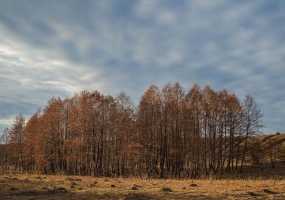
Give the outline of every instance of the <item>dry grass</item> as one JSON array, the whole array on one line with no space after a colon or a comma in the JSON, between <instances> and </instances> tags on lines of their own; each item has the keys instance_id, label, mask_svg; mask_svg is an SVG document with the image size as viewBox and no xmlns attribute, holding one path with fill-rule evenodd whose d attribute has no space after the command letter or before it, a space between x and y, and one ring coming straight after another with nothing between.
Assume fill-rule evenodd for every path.
<instances>
[{"instance_id":1,"label":"dry grass","mask_svg":"<svg viewBox=\"0 0 285 200\"><path fill-rule=\"evenodd\" d=\"M49 200L94 200L98 199L113 200L118 199L123 200L180 199L180 200L187 199L246 199L285 199L285 180L176 180L144 179L130 178L126 179L122 178L116 178L112 179L88 177L62 176L13 175L0 176L0 200L36 200L40 199Z\"/></svg>"}]
</instances>

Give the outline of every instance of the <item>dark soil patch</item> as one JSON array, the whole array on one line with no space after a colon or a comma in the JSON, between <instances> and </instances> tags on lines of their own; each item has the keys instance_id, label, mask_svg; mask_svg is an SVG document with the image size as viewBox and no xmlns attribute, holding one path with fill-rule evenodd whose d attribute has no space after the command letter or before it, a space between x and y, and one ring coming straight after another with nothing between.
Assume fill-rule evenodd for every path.
<instances>
[{"instance_id":1,"label":"dark soil patch","mask_svg":"<svg viewBox=\"0 0 285 200\"><path fill-rule=\"evenodd\" d=\"M21 191L13 194L11 195L18 196L35 196L44 195L48 195L51 193L48 191L40 191L28 190L26 191Z\"/></svg>"},{"instance_id":2,"label":"dark soil patch","mask_svg":"<svg viewBox=\"0 0 285 200\"><path fill-rule=\"evenodd\" d=\"M12 187L11 186L10 191L17 191L18 189L19 188Z\"/></svg>"},{"instance_id":3,"label":"dark soil patch","mask_svg":"<svg viewBox=\"0 0 285 200\"><path fill-rule=\"evenodd\" d=\"M17 192L11 195L20 196L34 196L47 195L56 194L65 193L69 192L65 189L66 188L60 187L56 188L48 189L50 188L43 188L46 190L42 191L31 190L21 191Z\"/></svg>"},{"instance_id":4,"label":"dark soil patch","mask_svg":"<svg viewBox=\"0 0 285 200\"><path fill-rule=\"evenodd\" d=\"M78 182L82 181L83 180L79 178L67 177L66 180L73 182L77 181Z\"/></svg>"},{"instance_id":5,"label":"dark soil patch","mask_svg":"<svg viewBox=\"0 0 285 200\"><path fill-rule=\"evenodd\" d=\"M135 186L133 186L132 185L131 190L139 190L139 188Z\"/></svg>"},{"instance_id":6,"label":"dark soil patch","mask_svg":"<svg viewBox=\"0 0 285 200\"><path fill-rule=\"evenodd\" d=\"M134 184L131 188L131 190L138 190L143 187L140 185Z\"/></svg>"},{"instance_id":7,"label":"dark soil patch","mask_svg":"<svg viewBox=\"0 0 285 200\"><path fill-rule=\"evenodd\" d=\"M164 192L172 192L174 191L170 188L168 187L163 187L162 190Z\"/></svg>"},{"instance_id":8,"label":"dark soil patch","mask_svg":"<svg viewBox=\"0 0 285 200\"><path fill-rule=\"evenodd\" d=\"M129 194L122 200L155 200L155 198L142 194Z\"/></svg>"},{"instance_id":9,"label":"dark soil patch","mask_svg":"<svg viewBox=\"0 0 285 200\"><path fill-rule=\"evenodd\" d=\"M78 184L79 183L73 182L71 182L71 186L77 186Z\"/></svg>"},{"instance_id":10,"label":"dark soil patch","mask_svg":"<svg viewBox=\"0 0 285 200\"><path fill-rule=\"evenodd\" d=\"M59 193L67 193L68 192L66 188L62 187L57 187L59 188L55 188L50 192Z\"/></svg>"},{"instance_id":11,"label":"dark soil patch","mask_svg":"<svg viewBox=\"0 0 285 200\"><path fill-rule=\"evenodd\" d=\"M88 186L92 187L95 187L98 183L99 182L95 181Z\"/></svg>"},{"instance_id":12,"label":"dark soil patch","mask_svg":"<svg viewBox=\"0 0 285 200\"><path fill-rule=\"evenodd\" d=\"M255 197L259 196L261 196L263 195L255 192L247 192L248 195L253 196L257 196Z\"/></svg>"},{"instance_id":13,"label":"dark soil patch","mask_svg":"<svg viewBox=\"0 0 285 200\"><path fill-rule=\"evenodd\" d=\"M268 189L264 189L263 192L269 194L279 194L279 193Z\"/></svg>"}]
</instances>

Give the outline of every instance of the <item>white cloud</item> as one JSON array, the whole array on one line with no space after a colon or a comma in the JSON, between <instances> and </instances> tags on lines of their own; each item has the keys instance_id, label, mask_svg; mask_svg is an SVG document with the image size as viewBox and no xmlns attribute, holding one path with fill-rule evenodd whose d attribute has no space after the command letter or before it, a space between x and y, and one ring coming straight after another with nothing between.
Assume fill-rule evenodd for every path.
<instances>
[{"instance_id":1,"label":"white cloud","mask_svg":"<svg viewBox=\"0 0 285 200\"><path fill-rule=\"evenodd\" d=\"M15 118L13 117L9 117L11 118L6 118L0 119L0 124L8 126L12 124L14 122Z\"/></svg>"}]
</instances>

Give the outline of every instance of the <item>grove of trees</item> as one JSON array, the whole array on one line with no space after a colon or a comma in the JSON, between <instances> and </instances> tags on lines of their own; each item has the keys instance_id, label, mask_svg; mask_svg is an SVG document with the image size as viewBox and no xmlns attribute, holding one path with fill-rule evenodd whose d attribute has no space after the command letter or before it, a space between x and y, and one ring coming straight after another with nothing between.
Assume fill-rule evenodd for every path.
<instances>
[{"instance_id":1,"label":"grove of trees","mask_svg":"<svg viewBox=\"0 0 285 200\"><path fill-rule=\"evenodd\" d=\"M262 126L262 115L253 98L249 95L242 101L233 93L225 90L215 91L208 86L201 88L196 84L188 91L182 88L179 83L166 85L162 88L152 85L145 91L137 107L132 104L128 96L123 93L116 97L105 95L97 91L92 92L84 91L68 99L53 98L49 101L46 107L38 111L27 121L20 115L16 119L14 123L2 136L2 143L0 147L0 167L1 171L36 172L48 174L58 173L63 174L101 176L131 176L164 177L198 177L242 170L246 166L253 163L252 154L250 147L250 138L257 134Z\"/></svg>"}]
</instances>

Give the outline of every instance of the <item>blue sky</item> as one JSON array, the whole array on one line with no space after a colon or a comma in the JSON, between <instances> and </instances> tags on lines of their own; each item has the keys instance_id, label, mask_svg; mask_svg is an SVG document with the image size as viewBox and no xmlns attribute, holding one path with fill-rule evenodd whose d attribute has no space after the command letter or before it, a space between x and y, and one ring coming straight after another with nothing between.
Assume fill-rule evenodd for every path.
<instances>
[{"instance_id":1,"label":"blue sky","mask_svg":"<svg viewBox=\"0 0 285 200\"><path fill-rule=\"evenodd\" d=\"M266 0L227 0L120 0L47 0L1 0L0 5L0 127L5 127L10 124L14 116L18 113L28 116L46 103L51 96L69 96L83 89L93 90L97 89L105 93L115 95L122 91L126 92L136 103L148 85L153 84L163 85L169 82L179 81L186 89L191 87L194 82L203 86L208 84L217 89L225 88L233 91L241 97L247 94L252 94L256 99L264 113L264 123L268 132L285 131L285 78L285 1L281 0L270 1Z\"/></svg>"}]
</instances>

